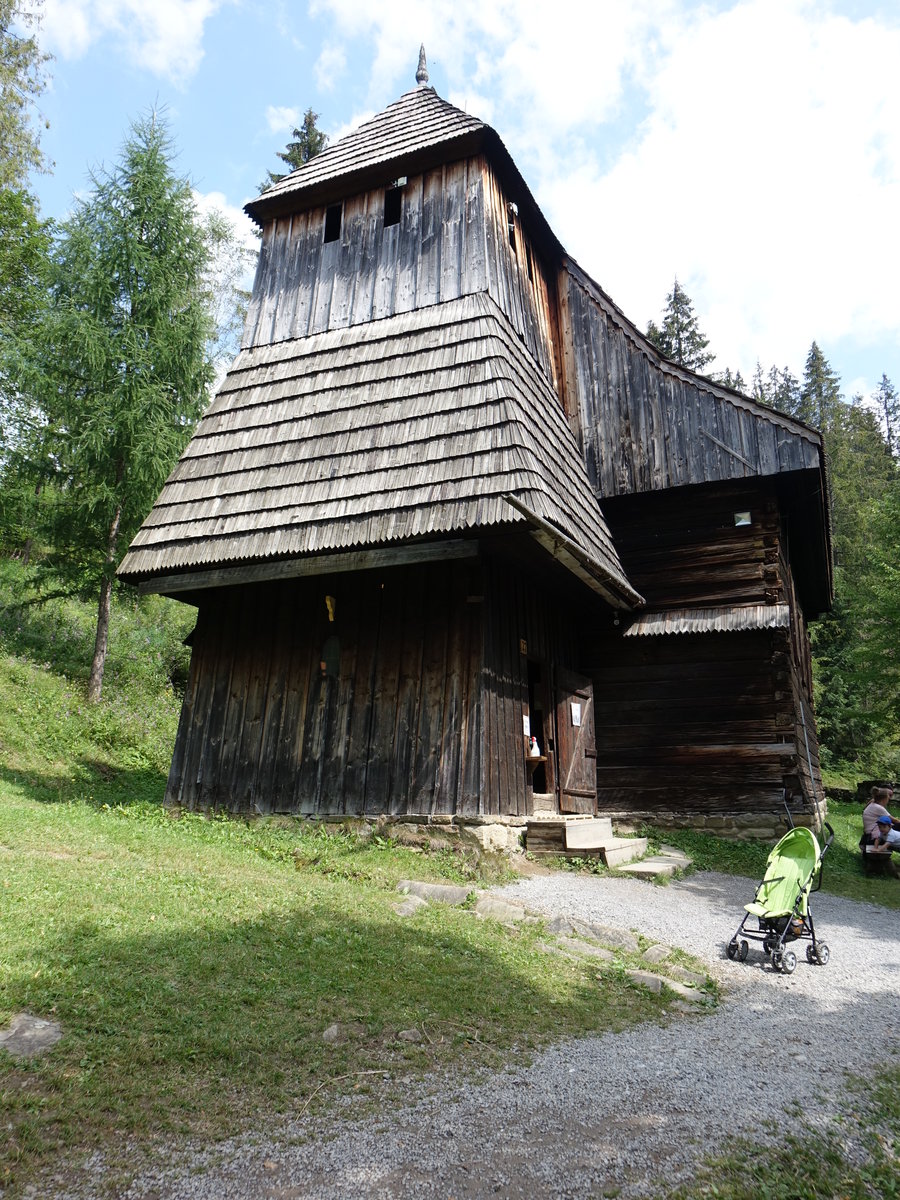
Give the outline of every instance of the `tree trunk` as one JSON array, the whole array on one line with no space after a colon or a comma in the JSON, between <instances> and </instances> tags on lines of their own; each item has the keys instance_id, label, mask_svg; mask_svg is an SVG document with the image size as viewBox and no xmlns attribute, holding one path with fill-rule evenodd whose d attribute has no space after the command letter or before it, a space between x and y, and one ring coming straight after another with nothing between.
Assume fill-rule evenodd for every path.
<instances>
[{"instance_id":1,"label":"tree trunk","mask_svg":"<svg viewBox=\"0 0 900 1200\"><path fill-rule=\"evenodd\" d=\"M87 692L88 702L97 703L101 697L105 662L108 646L109 625L113 582L112 574L115 563L121 512L121 505L116 510L109 531L106 563L99 596L95 644Z\"/></svg>"}]
</instances>

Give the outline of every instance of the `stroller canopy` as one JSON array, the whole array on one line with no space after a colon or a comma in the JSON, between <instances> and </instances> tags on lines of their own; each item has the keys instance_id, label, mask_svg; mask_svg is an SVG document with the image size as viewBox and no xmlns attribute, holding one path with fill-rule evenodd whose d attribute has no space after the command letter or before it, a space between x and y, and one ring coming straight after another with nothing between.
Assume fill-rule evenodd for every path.
<instances>
[{"instance_id":1,"label":"stroller canopy","mask_svg":"<svg viewBox=\"0 0 900 1200\"><path fill-rule=\"evenodd\" d=\"M812 831L802 826L791 830L778 842L769 855L766 872L754 901L744 907L753 916L768 919L789 915L793 913L798 896L803 894L799 912L801 916L806 916L808 891L820 858L818 841Z\"/></svg>"}]
</instances>

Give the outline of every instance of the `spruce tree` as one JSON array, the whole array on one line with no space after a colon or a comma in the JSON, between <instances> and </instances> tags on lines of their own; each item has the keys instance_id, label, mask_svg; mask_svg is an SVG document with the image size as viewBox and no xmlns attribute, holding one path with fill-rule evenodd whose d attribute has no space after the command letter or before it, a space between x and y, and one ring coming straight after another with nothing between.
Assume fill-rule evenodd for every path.
<instances>
[{"instance_id":1,"label":"spruce tree","mask_svg":"<svg viewBox=\"0 0 900 1200\"><path fill-rule=\"evenodd\" d=\"M708 341L701 332L690 298L675 277L672 291L667 297L667 302L661 327L650 321L647 330L647 337L665 356L678 364L701 373L707 365L713 361L715 356L707 351Z\"/></svg>"},{"instance_id":2,"label":"spruce tree","mask_svg":"<svg viewBox=\"0 0 900 1200\"><path fill-rule=\"evenodd\" d=\"M881 420L887 445L892 455L896 458L900 457L900 397L890 379L883 373L881 382L871 398L875 404Z\"/></svg>"},{"instance_id":3,"label":"spruce tree","mask_svg":"<svg viewBox=\"0 0 900 1200\"><path fill-rule=\"evenodd\" d=\"M306 111L302 122L299 128L294 128L292 132L293 141L289 142L283 152L277 152L277 157L293 171L305 164L325 149L328 143L328 136L317 127L318 115L309 107ZM280 173L268 171L260 190L264 190L285 177L287 172Z\"/></svg>"},{"instance_id":4,"label":"spruce tree","mask_svg":"<svg viewBox=\"0 0 900 1200\"><path fill-rule=\"evenodd\" d=\"M815 341L811 345L806 359L797 415L802 420L825 432L833 428L839 419L841 410L840 379L833 370Z\"/></svg>"},{"instance_id":5,"label":"spruce tree","mask_svg":"<svg viewBox=\"0 0 900 1200\"><path fill-rule=\"evenodd\" d=\"M212 376L208 352L212 329L205 278L208 252L188 181L174 175L166 126L155 113L133 124L116 167L92 178L92 191L61 229L52 264L52 309L43 332L44 469L51 478L55 498L49 530L53 550L45 566L68 586L92 591L97 598L97 628L88 691L91 700L101 697L115 569L121 553L137 529L186 442L206 400Z\"/></svg>"}]
</instances>

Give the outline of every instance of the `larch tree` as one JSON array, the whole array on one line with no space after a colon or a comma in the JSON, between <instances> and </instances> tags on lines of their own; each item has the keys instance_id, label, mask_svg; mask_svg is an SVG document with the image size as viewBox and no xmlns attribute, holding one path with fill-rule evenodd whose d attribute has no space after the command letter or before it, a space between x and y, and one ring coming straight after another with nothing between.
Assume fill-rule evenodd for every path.
<instances>
[{"instance_id":1,"label":"larch tree","mask_svg":"<svg viewBox=\"0 0 900 1200\"><path fill-rule=\"evenodd\" d=\"M283 152L277 152L277 156L292 172L309 161L328 146L328 136L316 126L319 116L310 106L305 113L300 127L292 129L293 140L287 144ZM260 190L264 190L284 178L287 172L280 173L268 171Z\"/></svg>"},{"instance_id":2,"label":"larch tree","mask_svg":"<svg viewBox=\"0 0 900 1200\"><path fill-rule=\"evenodd\" d=\"M661 327L650 321L647 330L647 337L667 358L694 371L702 372L716 357L707 350L709 341L702 333L690 299L675 277L672 291L667 297Z\"/></svg>"},{"instance_id":3,"label":"larch tree","mask_svg":"<svg viewBox=\"0 0 900 1200\"><path fill-rule=\"evenodd\" d=\"M92 190L61 228L52 259L52 306L40 348L43 356L44 470L52 477L54 497L49 528L51 551L45 566L59 579L97 596L97 624L87 697L96 702L102 691L116 565L186 443L206 401L212 374L209 351L213 331L206 278L209 250L188 181L175 175L166 125L155 112L133 123L115 168L91 177Z\"/></svg>"},{"instance_id":4,"label":"larch tree","mask_svg":"<svg viewBox=\"0 0 900 1200\"><path fill-rule=\"evenodd\" d=\"M33 0L27 5L18 0L0 0L0 188L23 189L31 171L46 169L47 164L40 146L39 124L35 124L36 102L46 84L45 66L50 57L42 53L34 33L42 0Z\"/></svg>"}]
</instances>

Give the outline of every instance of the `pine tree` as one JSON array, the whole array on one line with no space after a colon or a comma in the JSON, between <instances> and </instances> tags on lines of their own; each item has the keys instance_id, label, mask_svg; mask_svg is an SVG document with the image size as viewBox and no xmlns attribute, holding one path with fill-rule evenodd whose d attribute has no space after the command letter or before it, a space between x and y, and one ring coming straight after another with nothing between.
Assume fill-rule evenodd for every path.
<instances>
[{"instance_id":1,"label":"pine tree","mask_svg":"<svg viewBox=\"0 0 900 1200\"><path fill-rule=\"evenodd\" d=\"M318 115L310 107L306 110L301 126L292 130L293 141L287 144L284 152L277 152L277 157L293 171L305 164L327 147L328 136L317 127ZM285 177L286 173L279 173L268 171L260 190L264 190Z\"/></svg>"},{"instance_id":2,"label":"pine tree","mask_svg":"<svg viewBox=\"0 0 900 1200\"><path fill-rule=\"evenodd\" d=\"M719 380L723 385L743 394L746 392L746 384L739 370L733 374L729 368L725 368L727 369L719 376Z\"/></svg>"},{"instance_id":3,"label":"pine tree","mask_svg":"<svg viewBox=\"0 0 900 1200\"><path fill-rule=\"evenodd\" d=\"M43 333L44 466L56 497L50 528L53 550L46 567L70 586L93 590L98 602L96 638L88 690L90 700L100 699L115 569L120 553L137 529L184 445L207 397L212 372L207 351L212 331L204 273L209 256L188 181L173 174L166 126L155 113L134 123L115 169L92 178L92 194L78 204L73 216L64 224L53 256L52 309Z\"/></svg>"},{"instance_id":4,"label":"pine tree","mask_svg":"<svg viewBox=\"0 0 900 1200\"><path fill-rule=\"evenodd\" d=\"M707 351L708 341L702 334L689 297L675 278L672 292L667 297L667 303L661 327L650 321L647 330L647 337L667 358L694 371L701 372L716 357Z\"/></svg>"}]
</instances>

